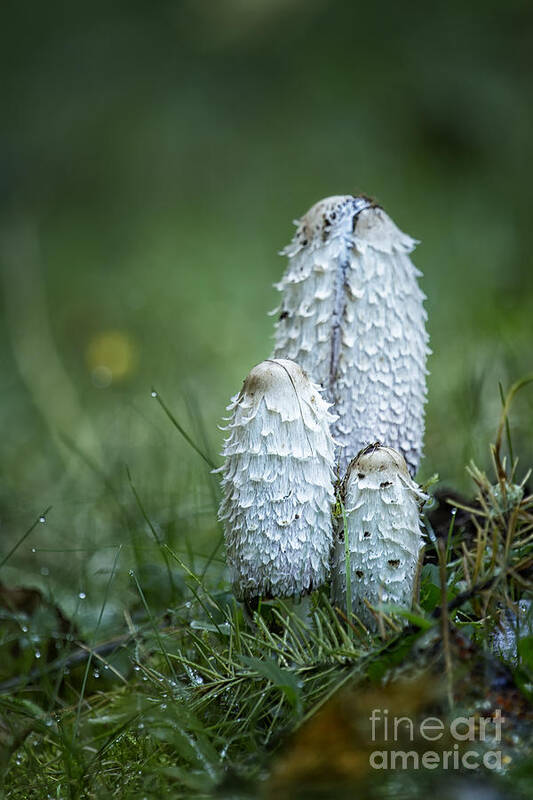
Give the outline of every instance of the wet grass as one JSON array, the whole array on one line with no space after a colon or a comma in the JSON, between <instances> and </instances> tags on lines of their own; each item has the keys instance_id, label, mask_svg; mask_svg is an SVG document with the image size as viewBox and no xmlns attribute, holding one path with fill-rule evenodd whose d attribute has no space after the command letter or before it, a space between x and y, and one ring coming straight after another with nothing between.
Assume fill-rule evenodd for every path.
<instances>
[{"instance_id":1,"label":"wet grass","mask_svg":"<svg viewBox=\"0 0 533 800\"><path fill-rule=\"evenodd\" d=\"M185 507L181 524L147 507L129 471L122 471L122 487L116 490L117 475L106 478L119 512L109 522L115 541L93 552L82 548L81 559L100 557L86 574L82 589L67 601L49 566L41 567L41 589L2 585L1 635L0 727L3 793L9 798L135 798L178 797L327 796L358 791L369 796L423 796L428 786L422 773L379 776L365 762L362 768L352 751L362 734L355 726L345 730L336 749L352 767L340 769L335 760L317 775L320 755L311 744L307 761L299 751L315 725L322 725L340 696L353 706L352 726L368 712L360 698L375 690L389 704L394 687L403 687L402 714L418 716L425 710L445 720L457 715L479 715L482 709L504 707L509 718L502 771L484 775L495 792L526 793L532 772L531 731L533 688L533 644L530 600L533 565L533 497L512 458L507 415L518 384L508 393L492 452L493 476L470 465L477 498L466 506L456 501L446 512L446 525L433 529L431 507L427 511L428 540L419 601L410 613L384 606L377 609L379 635L369 634L355 618L331 606L326 590L313 595L309 606L279 601L262 604L251 626L231 593L219 544L220 531L212 513L202 514L196 537L180 535L191 522ZM52 513L38 516L2 559L3 572L19 549L38 541L35 555L66 561L80 556L78 547L47 554L39 527L51 522ZM495 655L495 636L510 618L518 646L503 661ZM201 497L215 499L210 472L206 472ZM413 686L422 697L429 681L433 688L422 706L409 696ZM160 399L160 405L181 436L185 431ZM323 731L324 744L337 733L331 726ZM515 613L525 600L525 613Z\"/></svg>"}]
</instances>

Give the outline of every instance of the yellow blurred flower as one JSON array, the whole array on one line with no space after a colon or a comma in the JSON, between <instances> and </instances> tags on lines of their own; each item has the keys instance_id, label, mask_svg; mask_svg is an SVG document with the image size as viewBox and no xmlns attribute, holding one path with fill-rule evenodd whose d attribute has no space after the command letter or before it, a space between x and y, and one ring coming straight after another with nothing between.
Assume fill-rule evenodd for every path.
<instances>
[{"instance_id":1,"label":"yellow blurred flower","mask_svg":"<svg viewBox=\"0 0 533 800\"><path fill-rule=\"evenodd\" d=\"M105 388L113 382L118 382L124 379L134 371L138 362L137 348L131 336L125 332L118 330L108 330L96 334L88 343L86 353L86 361L94 382L99 388Z\"/></svg>"}]
</instances>

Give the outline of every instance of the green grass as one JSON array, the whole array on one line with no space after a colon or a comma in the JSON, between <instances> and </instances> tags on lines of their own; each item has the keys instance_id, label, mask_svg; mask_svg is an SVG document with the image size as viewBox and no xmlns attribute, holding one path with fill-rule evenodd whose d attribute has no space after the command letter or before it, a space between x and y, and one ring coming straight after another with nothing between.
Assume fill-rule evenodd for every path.
<instances>
[{"instance_id":1,"label":"green grass","mask_svg":"<svg viewBox=\"0 0 533 800\"><path fill-rule=\"evenodd\" d=\"M344 691L348 698L376 689L384 695L406 677L420 687L430 678L435 684L430 706L443 719L479 711L479 697L492 697L488 672L497 670L488 645L501 610L532 594L530 577L533 558L533 497L518 483L516 463L508 465L502 455L504 434L515 386L508 396L493 452L496 479L471 466L479 503L474 510L475 536L469 539L452 522L445 534L445 586L431 557L422 570L420 601L410 613L386 606L376 609L381 635L370 635L354 618L331 606L326 591L313 594L310 611L282 601L263 603L251 627L230 591L218 542L220 533L212 514L206 515L200 536L184 538L168 518L151 517L129 471L122 474L122 487L115 488L116 475L105 479L120 512L110 526L116 541L86 557L104 559L92 585L89 569L75 601L62 602L61 585L46 575L34 606L11 595L1 613L0 726L3 795L10 798L65 798L252 797L270 791L302 792L307 773L289 759L308 727L317 723ZM504 774L485 777L504 791L527 791L533 766L527 710L533 697L533 638L523 629L518 658L506 680L516 714L504 746L507 760ZM391 791L411 797L425 796L426 778L421 773L382 777L371 771L340 777L334 766L317 796L356 790L377 797ZM46 555L38 517L2 560L4 573L17 549L32 541L40 545L34 556ZM466 660L456 639L467 635L472 654ZM69 547L49 555L66 561L79 552ZM455 700L453 710L447 706L445 672ZM341 743L348 751L358 735L354 728ZM403 712L421 715L421 709L411 705L406 693ZM452 644L443 652L443 625L448 626ZM213 492L210 473L206 473L203 497ZM307 795L312 795L313 769L309 767ZM171 421L183 435L183 430L161 402ZM442 615L442 596L446 596L447 616ZM184 528L190 520L184 510Z\"/></svg>"}]
</instances>

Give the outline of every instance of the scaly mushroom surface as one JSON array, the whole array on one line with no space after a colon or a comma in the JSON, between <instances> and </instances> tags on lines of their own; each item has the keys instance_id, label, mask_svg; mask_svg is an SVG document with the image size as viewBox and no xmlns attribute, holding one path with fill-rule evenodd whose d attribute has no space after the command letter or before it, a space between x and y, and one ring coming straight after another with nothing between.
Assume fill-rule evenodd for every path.
<instances>
[{"instance_id":1,"label":"scaly mushroom surface","mask_svg":"<svg viewBox=\"0 0 533 800\"><path fill-rule=\"evenodd\" d=\"M352 605L352 610L368 629L376 630L376 616L369 610L365 599L372 607L385 602L407 609L411 607L420 553L423 543L420 514L420 506L427 498L410 476L405 460L397 450L376 443L363 449L349 466L340 491L345 513L339 519L339 527L334 550L332 573L332 599L335 604L346 608L346 542L349 553Z\"/></svg>"},{"instance_id":2,"label":"scaly mushroom surface","mask_svg":"<svg viewBox=\"0 0 533 800\"><path fill-rule=\"evenodd\" d=\"M331 431L339 444L338 456L342 473L360 449L376 439L402 452L413 475L416 471L422 454L426 389L426 360L429 352L424 296L416 280L421 274L412 263L410 255L416 243L413 238L401 232L381 207L365 196L332 196L314 205L298 223L292 243L282 252L290 258L285 274L277 286L282 295L275 334L274 358L290 358L299 363L317 383L321 385L338 418Z\"/></svg>"},{"instance_id":3,"label":"scaly mushroom surface","mask_svg":"<svg viewBox=\"0 0 533 800\"><path fill-rule=\"evenodd\" d=\"M321 585L328 578L332 539L333 469L335 445L329 427L336 418L329 412L329 404L322 398L319 387L311 383L306 373L294 362L283 359L270 359L255 366L245 380L241 391L233 397L228 409L231 413L226 429L228 433L223 450L224 464L221 469L223 496L219 515L224 524L227 557L236 596L249 602L259 597L301 597Z\"/></svg>"}]
</instances>

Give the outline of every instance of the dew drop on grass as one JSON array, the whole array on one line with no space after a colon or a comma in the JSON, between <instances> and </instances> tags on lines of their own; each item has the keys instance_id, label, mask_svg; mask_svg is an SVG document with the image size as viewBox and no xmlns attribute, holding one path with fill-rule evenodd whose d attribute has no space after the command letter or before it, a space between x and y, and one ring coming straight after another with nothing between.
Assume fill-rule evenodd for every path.
<instances>
[{"instance_id":1,"label":"dew drop on grass","mask_svg":"<svg viewBox=\"0 0 533 800\"><path fill-rule=\"evenodd\" d=\"M100 675L99 671L95 670L93 673L93 677L96 679L97 679L101 676Z\"/></svg>"},{"instance_id":2,"label":"dew drop on grass","mask_svg":"<svg viewBox=\"0 0 533 800\"><path fill-rule=\"evenodd\" d=\"M168 704L164 703L162 704L161 705L161 710L165 710L167 709L167 705Z\"/></svg>"},{"instance_id":3,"label":"dew drop on grass","mask_svg":"<svg viewBox=\"0 0 533 800\"><path fill-rule=\"evenodd\" d=\"M144 723L140 722L138 725L138 729L141 730L143 730L145 726L144 727Z\"/></svg>"},{"instance_id":4,"label":"dew drop on grass","mask_svg":"<svg viewBox=\"0 0 533 800\"><path fill-rule=\"evenodd\" d=\"M41 575L46 576L50 575L49 574L49 569L46 567L42 567L40 570Z\"/></svg>"},{"instance_id":5,"label":"dew drop on grass","mask_svg":"<svg viewBox=\"0 0 533 800\"><path fill-rule=\"evenodd\" d=\"M153 390L151 392L151 396L152 398L156 398L158 395L157 391Z\"/></svg>"},{"instance_id":6,"label":"dew drop on grass","mask_svg":"<svg viewBox=\"0 0 533 800\"><path fill-rule=\"evenodd\" d=\"M134 665L133 669L138 672L140 669L141 668L137 665Z\"/></svg>"},{"instance_id":7,"label":"dew drop on grass","mask_svg":"<svg viewBox=\"0 0 533 800\"><path fill-rule=\"evenodd\" d=\"M45 524L46 522L46 517L43 515L42 514L39 518L39 522L42 524Z\"/></svg>"},{"instance_id":8,"label":"dew drop on grass","mask_svg":"<svg viewBox=\"0 0 533 800\"><path fill-rule=\"evenodd\" d=\"M21 629L23 633L27 633L29 629L28 628L26 625L22 625L21 628Z\"/></svg>"},{"instance_id":9,"label":"dew drop on grass","mask_svg":"<svg viewBox=\"0 0 533 800\"><path fill-rule=\"evenodd\" d=\"M82 600L86 599L86 593L82 591L78 593L78 596L81 601Z\"/></svg>"},{"instance_id":10,"label":"dew drop on grass","mask_svg":"<svg viewBox=\"0 0 533 800\"><path fill-rule=\"evenodd\" d=\"M31 550L32 553L36 553L36 548L34 547L32 547Z\"/></svg>"},{"instance_id":11,"label":"dew drop on grass","mask_svg":"<svg viewBox=\"0 0 533 800\"><path fill-rule=\"evenodd\" d=\"M41 657L41 652L38 650L36 650L34 654L36 659L40 659Z\"/></svg>"}]
</instances>

